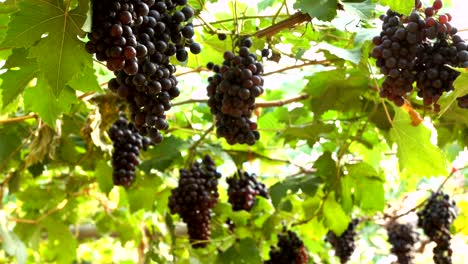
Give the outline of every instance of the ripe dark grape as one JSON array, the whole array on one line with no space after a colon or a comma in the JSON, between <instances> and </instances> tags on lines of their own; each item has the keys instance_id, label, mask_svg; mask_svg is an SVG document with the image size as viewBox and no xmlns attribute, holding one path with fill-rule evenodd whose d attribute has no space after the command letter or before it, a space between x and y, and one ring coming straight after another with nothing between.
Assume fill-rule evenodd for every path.
<instances>
[{"instance_id":1,"label":"ripe dark grape","mask_svg":"<svg viewBox=\"0 0 468 264\"><path fill-rule=\"evenodd\" d=\"M224 52L224 61L221 66L217 65L213 66L214 75L208 78L209 84L207 88L207 93L209 97L208 104L216 119L217 136L226 138L228 144L244 144L253 145L258 140L260 135L257 130L257 124L249 120L255 107L255 98L263 93L263 79L260 75L264 72L262 64L256 61L255 55L251 54L246 46L242 46L239 50L239 56L229 51ZM249 41L243 40L244 44L249 44Z\"/></svg>"},{"instance_id":2,"label":"ripe dark grape","mask_svg":"<svg viewBox=\"0 0 468 264\"><path fill-rule=\"evenodd\" d=\"M121 116L110 128L108 132L109 136L113 142L114 149L112 154L113 178L114 185L120 185L128 187L134 182L135 176L135 168L139 163L138 156L141 149L146 150L151 142L148 138L141 136L133 125L134 124L129 123L125 117Z\"/></svg>"},{"instance_id":3,"label":"ripe dark grape","mask_svg":"<svg viewBox=\"0 0 468 264\"><path fill-rule=\"evenodd\" d=\"M264 262L266 264L304 264L308 263L308 255L305 247L303 241L299 238L295 232L289 230L283 234L278 234L278 240L277 247L271 247L269 254L270 259Z\"/></svg>"},{"instance_id":4,"label":"ripe dark grape","mask_svg":"<svg viewBox=\"0 0 468 264\"><path fill-rule=\"evenodd\" d=\"M433 250L434 255L433 256L434 263L439 264L448 264L452 263L451 259L452 251L450 247L450 227L456 217L456 213L455 202L450 200L450 197L442 192L438 192L431 195L423 209L417 213L418 217L418 227L421 227L426 235L430 238L430 240L435 242L436 246Z\"/></svg>"},{"instance_id":5,"label":"ripe dark grape","mask_svg":"<svg viewBox=\"0 0 468 264\"><path fill-rule=\"evenodd\" d=\"M410 224L402 224L394 222L390 222L386 227L388 236L388 242L392 245L391 252L397 256L398 262L400 264L411 264L413 256L412 253L414 244L417 242L417 233L415 232Z\"/></svg>"},{"instance_id":6,"label":"ripe dark grape","mask_svg":"<svg viewBox=\"0 0 468 264\"><path fill-rule=\"evenodd\" d=\"M196 162L191 165L189 169L181 169L180 172L179 184L177 188L173 189L169 198L169 207L172 214L179 214L182 219L187 225L189 237L193 248L198 248L206 246L211 235L210 225L211 213L212 208L217 204L219 196L217 190L218 180L222 175L216 171L215 163L209 156L205 156L202 162Z\"/></svg>"},{"instance_id":7,"label":"ripe dark grape","mask_svg":"<svg viewBox=\"0 0 468 264\"><path fill-rule=\"evenodd\" d=\"M224 41L227 37L227 35L222 33L218 33L220 34L217 34L217 36L219 40Z\"/></svg>"},{"instance_id":8,"label":"ripe dark grape","mask_svg":"<svg viewBox=\"0 0 468 264\"><path fill-rule=\"evenodd\" d=\"M258 181L255 174L250 174L246 172L239 170L236 174L226 180L228 184L228 194L229 198L228 200L231 204L234 211L244 210L249 211L253 206L255 201L255 197L259 195L263 197L268 198L268 193L266 188L264 184Z\"/></svg>"},{"instance_id":9,"label":"ripe dark grape","mask_svg":"<svg viewBox=\"0 0 468 264\"><path fill-rule=\"evenodd\" d=\"M111 90L127 100L131 113L132 122L141 134L146 135L150 134L153 142L160 142L162 137L159 130L168 128L164 113L159 109L170 110L172 100L180 94L174 74L175 66L170 63L170 56L176 55L176 59L185 62L188 58L186 43L190 43L190 50L197 55L201 50L201 46L193 41L193 24L186 22L193 16L194 12L192 8L186 5L187 1L151 0L102 0L93 2L92 30L88 35L90 40L86 45L86 51L95 54L98 60L105 61L109 69L115 72L116 78L110 80L113 84ZM144 120L154 120L159 117L158 127L148 123Z\"/></svg>"},{"instance_id":10,"label":"ripe dark grape","mask_svg":"<svg viewBox=\"0 0 468 264\"><path fill-rule=\"evenodd\" d=\"M346 263L350 258L355 249L355 235L356 237L355 227L358 225L359 221L358 219L353 219L349 224L347 229L339 236L334 233L335 232L329 231L328 233L326 239L333 247L335 251L335 256L339 257L341 263Z\"/></svg>"},{"instance_id":11,"label":"ripe dark grape","mask_svg":"<svg viewBox=\"0 0 468 264\"><path fill-rule=\"evenodd\" d=\"M459 97L457 98L458 106L461 108L468 109L468 94L461 97Z\"/></svg>"}]
</instances>

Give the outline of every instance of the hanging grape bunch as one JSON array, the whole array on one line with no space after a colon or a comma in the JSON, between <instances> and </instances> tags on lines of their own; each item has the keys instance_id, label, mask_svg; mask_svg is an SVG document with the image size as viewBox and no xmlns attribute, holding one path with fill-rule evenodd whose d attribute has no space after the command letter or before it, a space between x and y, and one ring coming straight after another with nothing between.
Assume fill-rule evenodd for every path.
<instances>
[{"instance_id":1,"label":"hanging grape bunch","mask_svg":"<svg viewBox=\"0 0 468 264\"><path fill-rule=\"evenodd\" d=\"M346 263L350 258L355 249L355 235L356 237L355 227L358 225L359 221L358 219L353 219L349 224L346 230L339 236L334 233L335 232L330 231L327 233L326 240L331 244L335 251L335 256L339 257L341 263Z\"/></svg>"},{"instance_id":2,"label":"hanging grape bunch","mask_svg":"<svg viewBox=\"0 0 468 264\"><path fill-rule=\"evenodd\" d=\"M436 0L431 7L422 8L422 4L419 0L415 9L409 16L404 16L395 12L388 10L386 15L380 16L383 22L382 31L379 36L374 37L373 42L375 46L370 55L377 59L376 64L385 76L380 93L382 97L387 98L399 106L403 105L405 96L409 95L413 90L413 85L416 81L417 95L422 98L425 105L434 105L434 110L438 111L440 107L437 102L442 94L454 89L453 82L459 76L458 72L449 68L445 64L457 67L468 67L468 48L464 41L457 35L457 29L450 25L451 16L447 14L437 14L442 7L442 0ZM464 107L459 98L459 106Z\"/></svg>"},{"instance_id":3,"label":"hanging grape bunch","mask_svg":"<svg viewBox=\"0 0 468 264\"><path fill-rule=\"evenodd\" d=\"M238 211L243 210L250 211L250 210L254 204L256 195L259 195L263 197L268 198L268 193L266 188L264 184L258 181L255 174L251 174L238 170L237 174L234 175L226 180L228 184L228 200L231 204L234 211Z\"/></svg>"},{"instance_id":4,"label":"hanging grape bunch","mask_svg":"<svg viewBox=\"0 0 468 264\"><path fill-rule=\"evenodd\" d=\"M113 179L114 185L120 185L128 187L135 181L135 169L139 162L138 157L141 149L146 150L151 143L150 139L146 137L142 137L131 123L129 123L125 117L121 116L110 128L108 132L109 136L113 142L113 146L114 148L112 156L113 174Z\"/></svg>"},{"instance_id":5,"label":"hanging grape bunch","mask_svg":"<svg viewBox=\"0 0 468 264\"><path fill-rule=\"evenodd\" d=\"M412 263L412 255L413 247L417 240L417 233L415 232L410 224L402 224L394 222L390 222L386 227L388 236L388 242L392 245L391 252L397 256L398 262L400 264L408 264Z\"/></svg>"},{"instance_id":6,"label":"hanging grape bunch","mask_svg":"<svg viewBox=\"0 0 468 264\"><path fill-rule=\"evenodd\" d=\"M218 201L218 194L217 190L218 180L222 175L216 171L215 163L209 156L205 156L202 162L196 162L192 164L189 170L181 169L178 187L172 190L172 193L169 199L169 207L172 214L177 213L187 225L189 237L193 248L205 247L211 235L210 227L211 211Z\"/></svg>"},{"instance_id":7,"label":"hanging grape bunch","mask_svg":"<svg viewBox=\"0 0 468 264\"><path fill-rule=\"evenodd\" d=\"M304 264L308 263L308 255L305 247L303 241L299 238L295 232L289 230L284 234L278 234L278 239L277 248L273 247L271 248L269 253L270 259L264 262L266 264Z\"/></svg>"},{"instance_id":8,"label":"hanging grape bunch","mask_svg":"<svg viewBox=\"0 0 468 264\"><path fill-rule=\"evenodd\" d=\"M263 79L261 75L263 72L263 65L257 61L256 54L250 53L249 48L253 45L250 37L242 40L239 49L239 56L229 51L224 52L224 61L221 66L210 63L206 65L216 73L208 79L209 84L207 88L207 93L209 97L208 104L212 113L216 118L216 130L218 137L224 137L229 144L233 145L238 143L252 145L259 139L260 135L257 129L257 124L249 119L255 107L255 98L263 93Z\"/></svg>"},{"instance_id":9,"label":"hanging grape bunch","mask_svg":"<svg viewBox=\"0 0 468 264\"><path fill-rule=\"evenodd\" d=\"M132 114L132 121L141 134L149 136L155 144L162 142L162 136L159 131L168 129L165 112L171 108L171 100L177 97L180 93L177 80L174 74L177 68L169 62L170 56L175 56L180 62L188 59L187 47L194 54L200 53L201 49L200 45L192 40L194 34L193 25L188 22L194 15L193 9L187 5L187 0L168 1L160 0L143 1L139 0L104 0L102 1L93 1L92 31L88 35L90 40L86 45L87 51L92 54L96 54L96 59L107 62L107 67L115 73L116 77L110 80L108 85L110 90L127 100Z\"/></svg>"},{"instance_id":10,"label":"hanging grape bunch","mask_svg":"<svg viewBox=\"0 0 468 264\"><path fill-rule=\"evenodd\" d=\"M450 200L450 197L442 192L436 192L438 193L433 193L422 210L417 213L418 217L418 227L421 227L426 235L430 238L430 240L435 242L436 246L433 250L433 259L435 264L448 264L452 263L451 259L452 251L450 247L450 241L451 237L450 232L450 227L456 217L455 202Z\"/></svg>"}]
</instances>

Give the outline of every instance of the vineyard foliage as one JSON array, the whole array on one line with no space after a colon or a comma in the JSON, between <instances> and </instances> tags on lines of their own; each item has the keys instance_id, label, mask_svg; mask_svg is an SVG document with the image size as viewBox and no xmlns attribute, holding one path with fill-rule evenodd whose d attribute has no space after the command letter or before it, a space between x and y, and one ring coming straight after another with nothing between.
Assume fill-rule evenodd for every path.
<instances>
[{"instance_id":1,"label":"vineyard foliage","mask_svg":"<svg viewBox=\"0 0 468 264\"><path fill-rule=\"evenodd\" d=\"M113 145L108 130L121 114L130 116L127 102L108 89L108 83L115 74L85 50L91 25L91 0L5 0L0 3L0 190L2 205L0 209L0 262L37 263L262 263L270 258L270 248L292 233L301 257L311 263L340 263L326 239L328 233L342 235L354 219L360 219L356 229L355 251L348 263L389 263L396 260L387 241L386 224L397 221L417 227L417 213L434 191L443 190L457 203L457 215L451 227L453 263L468 263L466 253L468 241L468 110L459 107L456 98L468 94L468 70L456 67L461 73L454 83L455 89L439 98L440 112L425 104L414 92L409 94L401 108L378 94L384 79L370 54L374 46L371 39L382 31L379 16L390 8L402 14L410 14L415 3L405 0L324 0L320 1L300 0L188 0L195 13L191 21L195 30L193 40L202 46L201 54L190 54L184 63L171 58L170 63L175 65L180 94L165 113L169 128L161 133L164 140L141 152L131 187L114 186L112 162ZM253 144L228 144L225 138L218 137L214 117L208 105L207 87L213 72L207 68L207 63L222 64L225 50L238 52L238 45L245 36L253 41L250 50L263 65L264 92L256 100L249 126L255 125L261 137ZM212 156L220 176L216 203L211 204L210 240L200 242L206 247L192 246L181 216L171 213L169 206L171 191L177 187L181 170L206 156ZM229 201L227 180L239 171L255 175L261 184L254 202L244 206L250 210L234 210ZM445 1L441 12L450 13L461 37L468 40L465 2L461 0ZM415 259L421 263L432 260L432 247L419 228L420 242L415 243Z\"/></svg>"}]
</instances>

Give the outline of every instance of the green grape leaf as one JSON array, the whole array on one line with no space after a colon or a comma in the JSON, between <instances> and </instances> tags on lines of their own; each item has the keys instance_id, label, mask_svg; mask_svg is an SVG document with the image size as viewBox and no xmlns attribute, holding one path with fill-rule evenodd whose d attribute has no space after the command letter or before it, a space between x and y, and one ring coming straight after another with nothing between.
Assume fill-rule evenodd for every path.
<instances>
[{"instance_id":1,"label":"green grape leaf","mask_svg":"<svg viewBox=\"0 0 468 264\"><path fill-rule=\"evenodd\" d=\"M46 0L31 0L19 2L19 11L13 14L6 37L0 47L31 47L30 52L30 56L37 58L37 62L40 70L44 73L47 81L52 89L54 97L58 97L60 93L67 83L80 73L83 68L92 66L92 57L84 50L84 43L77 38L78 35L83 35L82 27L87 16L88 2L83 0L79 1L79 6L70 11L69 1L65 7L62 1Z\"/></svg>"},{"instance_id":2,"label":"green grape leaf","mask_svg":"<svg viewBox=\"0 0 468 264\"><path fill-rule=\"evenodd\" d=\"M11 103L23 92L26 87L36 75L38 71L38 66L35 60L27 58L27 50L23 48L18 49L13 49L12 54L10 55L2 68L4 69L8 69L7 71L0 75L0 79L2 79L2 83L0 87L0 91L2 91L3 108L7 107Z\"/></svg>"},{"instance_id":3,"label":"green grape leaf","mask_svg":"<svg viewBox=\"0 0 468 264\"><path fill-rule=\"evenodd\" d=\"M400 108L395 107L395 117L393 123L393 127L390 131L390 138L397 144L398 148L397 156L400 165L400 169L405 170L409 175L422 176L445 175L447 174L446 160L440 149L430 142L432 131L421 123L417 126L413 126L409 114Z\"/></svg>"},{"instance_id":4,"label":"green grape leaf","mask_svg":"<svg viewBox=\"0 0 468 264\"><path fill-rule=\"evenodd\" d=\"M317 170L316 175L322 179L323 181L332 186L333 186L337 178L337 172L336 163L333 159L331 155L331 152L327 151L326 151L315 161L314 166Z\"/></svg>"},{"instance_id":5,"label":"green grape leaf","mask_svg":"<svg viewBox=\"0 0 468 264\"><path fill-rule=\"evenodd\" d=\"M262 11L269 7L270 7L274 4L275 0L261 0L257 5L258 11Z\"/></svg>"},{"instance_id":6,"label":"green grape leaf","mask_svg":"<svg viewBox=\"0 0 468 264\"><path fill-rule=\"evenodd\" d=\"M81 28L85 21L87 16L88 6L88 1L83 0L79 0L79 6L71 11L69 4L65 7L63 1L47 0L29 0L27 1L20 1L18 5L20 10L12 15L8 28L7 35L0 47L4 48L11 47L29 47L33 45L42 38L43 34L60 35L65 38L69 35L83 35ZM46 54L55 53L59 53L50 46Z\"/></svg>"},{"instance_id":7,"label":"green grape leaf","mask_svg":"<svg viewBox=\"0 0 468 264\"><path fill-rule=\"evenodd\" d=\"M55 127L55 122L62 112L67 112L76 101L76 96L73 90L69 88L64 89L58 98L55 97L43 77L38 77L37 83L35 87L30 87L24 91L24 100L25 108L29 111L36 112L50 127Z\"/></svg>"},{"instance_id":8,"label":"green grape leaf","mask_svg":"<svg viewBox=\"0 0 468 264\"><path fill-rule=\"evenodd\" d=\"M402 0L380 0L380 2L382 5L386 5L390 7L392 10L400 13L405 15L410 14L410 13L414 6L414 1Z\"/></svg>"},{"instance_id":9,"label":"green grape leaf","mask_svg":"<svg viewBox=\"0 0 468 264\"><path fill-rule=\"evenodd\" d=\"M331 132L335 130L335 126L331 124L317 123L309 125L301 126L287 127L284 131L282 135L285 139L286 142L294 140L298 138L306 140L309 146L313 146L320 138L320 136Z\"/></svg>"},{"instance_id":10,"label":"green grape leaf","mask_svg":"<svg viewBox=\"0 0 468 264\"><path fill-rule=\"evenodd\" d=\"M96 166L95 175L100 190L105 193L107 194L110 192L114 185L113 184L112 171L113 173L112 167L105 161L99 161Z\"/></svg>"},{"instance_id":11,"label":"green grape leaf","mask_svg":"<svg viewBox=\"0 0 468 264\"><path fill-rule=\"evenodd\" d=\"M439 117L440 117L445 114L451 108L459 108L457 104L457 100L456 99L465 95L468 95L468 70L462 69L460 69L461 73L454 82L453 85L456 89L454 91L448 94L448 96L442 97L439 101L441 107L440 108Z\"/></svg>"},{"instance_id":12,"label":"green grape leaf","mask_svg":"<svg viewBox=\"0 0 468 264\"><path fill-rule=\"evenodd\" d=\"M325 42L323 42L318 45L318 49L324 51L326 51L333 55L337 57L353 63L357 65L360 61L362 57L361 51L360 47L350 50L342 48L329 44Z\"/></svg>"},{"instance_id":13,"label":"green grape leaf","mask_svg":"<svg viewBox=\"0 0 468 264\"><path fill-rule=\"evenodd\" d=\"M48 245L47 250L51 252L49 252L49 257L56 263L72 263L72 261L76 259L76 251L78 243L71 233L68 226L61 221L49 217L41 222L41 226L47 229L48 237Z\"/></svg>"},{"instance_id":14,"label":"green grape leaf","mask_svg":"<svg viewBox=\"0 0 468 264\"><path fill-rule=\"evenodd\" d=\"M340 235L347 229L348 225L351 220L350 216L345 213L345 212L338 202L336 202L334 193L330 193L324 203L323 209L323 213L325 220L326 226L336 234Z\"/></svg>"},{"instance_id":15,"label":"green grape leaf","mask_svg":"<svg viewBox=\"0 0 468 264\"><path fill-rule=\"evenodd\" d=\"M219 253L215 263L226 264L232 264L236 263L249 264L263 263L260 256L260 252L257 246L255 241L251 238L242 238L238 243L234 243L230 248L223 252Z\"/></svg>"},{"instance_id":16,"label":"green grape leaf","mask_svg":"<svg viewBox=\"0 0 468 264\"><path fill-rule=\"evenodd\" d=\"M371 165L367 163L361 162L361 163L349 165L347 166L348 172L348 176L345 177L349 178L353 183L355 203L364 211L372 214L378 211L382 211L386 203L385 198L385 193L383 185L385 179L381 174L380 176Z\"/></svg>"},{"instance_id":17,"label":"green grape leaf","mask_svg":"<svg viewBox=\"0 0 468 264\"><path fill-rule=\"evenodd\" d=\"M308 13L312 18L316 18L320 20L326 21L330 21L336 16L337 12L337 0L318 0L314 1L306 0L297 0L293 7L300 10L305 13Z\"/></svg>"},{"instance_id":18,"label":"green grape leaf","mask_svg":"<svg viewBox=\"0 0 468 264\"><path fill-rule=\"evenodd\" d=\"M155 147L147 151L147 155L152 158L145 161L139 166L143 171L148 172L152 169L160 170L164 170L170 166L176 159L181 157L181 154L179 150L185 148L187 143L179 138L173 137L168 137L170 138L165 138L162 142Z\"/></svg>"},{"instance_id":19,"label":"green grape leaf","mask_svg":"<svg viewBox=\"0 0 468 264\"><path fill-rule=\"evenodd\" d=\"M96 77L95 76L95 72L91 64L91 66L87 66L82 69L79 75L77 75L72 79L68 82L68 85L75 90L78 90L84 92L89 92L94 91L98 92L102 91L102 89Z\"/></svg>"}]
</instances>

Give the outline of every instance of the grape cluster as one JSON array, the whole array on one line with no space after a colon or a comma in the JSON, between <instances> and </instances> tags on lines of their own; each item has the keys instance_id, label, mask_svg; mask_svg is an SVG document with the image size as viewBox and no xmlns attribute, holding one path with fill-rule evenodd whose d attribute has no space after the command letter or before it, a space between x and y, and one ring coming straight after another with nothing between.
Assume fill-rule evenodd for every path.
<instances>
[{"instance_id":1,"label":"grape cluster","mask_svg":"<svg viewBox=\"0 0 468 264\"><path fill-rule=\"evenodd\" d=\"M304 264L308 263L308 255L303 242L297 235L295 232L288 230L286 234L278 234L278 239L277 248L272 247L269 253L270 259L264 262L266 264Z\"/></svg>"},{"instance_id":2,"label":"grape cluster","mask_svg":"<svg viewBox=\"0 0 468 264\"><path fill-rule=\"evenodd\" d=\"M255 174L250 174L239 170L237 174L227 179L228 187L228 200L231 204L234 211L238 211L243 210L250 211L250 210L254 204L256 195L259 195L263 197L268 198L268 193L266 188L264 184L258 181Z\"/></svg>"},{"instance_id":3,"label":"grape cluster","mask_svg":"<svg viewBox=\"0 0 468 264\"><path fill-rule=\"evenodd\" d=\"M169 62L170 56L175 56L180 62L188 59L187 46L194 55L200 53L201 49L200 45L192 40L194 33L193 25L188 22L194 15L194 10L187 5L187 0L101 0L93 1L92 32L88 33L89 41L86 45L87 51L92 54L96 54L96 59L107 62L107 67L114 72L116 78L111 79L108 85L109 89L128 101L132 115L132 121L141 134L150 136L154 143L158 143L163 139L159 131L169 128L163 113L171 108L170 100L181 94L177 86L177 78L173 75L177 68Z\"/></svg>"},{"instance_id":4,"label":"grape cluster","mask_svg":"<svg viewBox=\"0 0 468 264\"><path fill-rule=\"evenodd\" d=\"M426 235L430 238L430 240L435 242L436 246L433 250L434 255L433 259L436 264L448 264L452 263L451 259L452 251L450 247L450 227L456 216L455 202L450 200L450 197L442 192L436 192L438 193L433 193L422 210L417 213L418 217L418 227L421 227Z\"/></svg>"},{"instance_id":5,"label":"grape cluster","mask_svg":"<svg viewBox=\"0 0 468 264\"><path fill-rule=\"evenodd\" d=\"M334 233L335 232L329 231L327 234L326 239L333 247L335 251L335 256L339 257L341 263L346 263L350 258L355 249L355 235L356 237L355 227L358 225L359 221L358 219L353 219L349 224L346 230L339 236Z\"/></svg>"},{"instance_id":6,"label":"grape cluster","mask_svg":"<svg viewBox=\"0 0 468 264\"><path fill-rule=\"evenodd\" d=\"M434 105L434 110L438 111L440 107L437 102L442 94L454 89L453 82L459 76L458 72L446 66L446 64L457 67L468 67L468 47L461 37L457 35L457 29L450 25L451 18L450 14L437 14L442 5L442 0L435 0L432 6L423 9L421 1L417 2L416 8L408 17L389 10L380 18L383 22L381 34L373 38L374 48L370 55L377 59L376 64L385 78L379 95L392 101L399 106L403 105L405 96L413 91L413 85L416 81L417 95L422 98L425 105Z\"/></svg>"},{"instance_id":7,"label":"grape cluster","mask_svg":"<svg viewBox=\"0 0 468 264\"><path fill-rule=\"evenodd\" d=\"M149 138L141 136L133 125L134 124L129 123L125 117L121 116L110 128L108 132L109 136L113 142L114 149L112 154L113 178L114 185L121 185L127 187L131 185L135 178L135 168L139 163L138 157L141 149L146 150L151 143Z\"/></svg>"},{"instance_id":8,"label":"grape cluster","mask_svg":"<svg viewBox=\"0 0 468 264\"><path fill-rule=\"evenodd\" d=\"M263 72L263 65L257 61L256 54L250 53L249 49L252 45L251 39L247 38L240 42L239 55L235 55L233 52L227 51L224 54L224 61L221 66L210 63L206 65L216 73L208 79L209 84L207 88L207 93L209 97L208 104L212 113L216 118L217 135L226 139L228 143L232 145L238 143L252 145L259 139L260 135L257 129L257 124L249 120L255 108L255 98L263 93L263 79L261 75Z\"/></svg>"},{"instance_id":9,"label":"grape cluster","mask_svg":"<svg viewBox=\"0 0 468 264\"><path fill-rule=\"evenodd\" d=\"M187 225L189 237L193 247L196 248L205 247L211 235L210 227L211 209L218 203L218 194L217 190L218 180L222 175L216 171L215 162L208 155L203 158L202 162L196 162L192 164L189 170L181 169L180 172L179 184L177 188L173 189L169 201L169 207L172 214L178 213L183 220Z\"/></svg>"},{"instance_id":10,"label":"grape cluster","mask_svg":"<svg viewBox=\"0 0 468 264\"><path fill-rule=\"evenodd\" d=\"M390 222L386 227L388 236L388 240L392 247L391 252L397 256L398 262L400 264L408 264L412 263L412 254L413 246L417 240L417 235L410 224L402 224L394 222Z\"/></svg>"}]
</instances>

